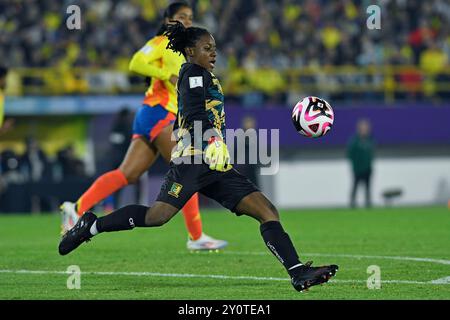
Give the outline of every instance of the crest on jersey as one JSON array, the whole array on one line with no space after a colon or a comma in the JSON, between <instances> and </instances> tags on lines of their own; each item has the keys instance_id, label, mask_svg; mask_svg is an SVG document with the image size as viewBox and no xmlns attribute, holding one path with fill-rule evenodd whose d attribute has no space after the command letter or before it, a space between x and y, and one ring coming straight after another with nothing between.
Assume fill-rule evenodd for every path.
<instances>
[{"instance_id":1,"label":"crest on jersey","mask_svg":"<svg viewBox=\"0 0 450 320\"><path fill-rule=\"evenodd\" d=\"M174 182L171 187L170 192L169 190L168 194L175 197L176 198L178 198L183 186L180 184Z\"/></svg>"}]
</instances>

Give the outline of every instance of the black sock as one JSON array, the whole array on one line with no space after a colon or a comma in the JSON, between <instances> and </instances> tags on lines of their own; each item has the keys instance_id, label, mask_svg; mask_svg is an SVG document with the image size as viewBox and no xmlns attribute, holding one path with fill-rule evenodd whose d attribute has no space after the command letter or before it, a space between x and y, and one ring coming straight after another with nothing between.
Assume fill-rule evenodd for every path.
<instances>
[{"instance_id":1,"label":"black sock","mask_svg":"<svg viewBox=\"0 0 450 320\"><path fill-rule=\"evenodd\" d=\"M277 258L283 265L291 276L295 272L291 268L301 264L299 258L291 240L288 234L284 230L280 222L276 221L270 221L260 225L260 231L266 245L269 249Z\"/></svg>"},{"instance_id":2,"label":"black sock","mask_svg":"<svg viewBox=\"0 0 450 320\"><path fill-rule=\"evenodd\" d=\"M129 230L135 227L146 227L145 223L145 219L146 213L149 207L140 205L128 205L117 210L105 216L98 218L96 227L99 233L104 232L108 232L125 230Z\"/></svg>"}]
</instances>

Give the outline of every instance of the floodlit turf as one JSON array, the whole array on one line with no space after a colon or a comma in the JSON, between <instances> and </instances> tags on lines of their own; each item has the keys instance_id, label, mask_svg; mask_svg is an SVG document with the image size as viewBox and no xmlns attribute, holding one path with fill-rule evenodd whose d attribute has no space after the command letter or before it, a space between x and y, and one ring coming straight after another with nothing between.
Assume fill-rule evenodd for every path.
<instances>
[{"instance_id":1,"label":"floodlit turf","mask_svg":"<svg viewBox=\"0 0 450 320\"><path fill-rule=\"evenodd\" d=\"M58 214L38 215L0 215L0 299L282 299L450 299L450 272L450 211L446 208L397 208L365 210L305 210L281 212L282 221L296 246L303 261L313 260L315 265L335 263L341 267L333 282L311 288L308 292L298 293L292 288L281 265L264 247L256 221L246 217L237 217L225 211L203 211L204 229L209 235L229 240L230 246L220 253L191 253L186 248L186 234L182 217L178 215L165 227L102 234L65 257L59 256L57 250L59 239L59 218ZM81 271L81 289L68 290L67 285L68 275L64 273L70 265L78 265ZM367 289L367 268L372 265L380 266L381 274L381 289ZM440 284L432 284L439 279Z\"/></svg>"}]
</instances>

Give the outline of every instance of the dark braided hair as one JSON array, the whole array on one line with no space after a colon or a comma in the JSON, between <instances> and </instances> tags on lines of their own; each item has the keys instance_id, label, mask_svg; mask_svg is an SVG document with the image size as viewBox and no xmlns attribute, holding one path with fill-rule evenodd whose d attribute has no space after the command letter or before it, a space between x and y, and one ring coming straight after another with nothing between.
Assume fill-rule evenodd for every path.
<instances>
[{"instance_id":1,"label":"dark braided hair","mask_svg":"<svg viewBox=\"0 0 450 320\"><path fill-rule=\"evenodd\" d=\"M188 47L195 47L195 43L204 35L210 35L209 31L205 29L196 27L185 28L183 24L177 21L175 23L167 26L167 30L164 34L169 38L169 42L166 48L182 54L187 58L185 50Z\"/></svg>"},{"instance_id":2,"label":"dark braided hair","mask_svg":"<svg viewBox=\"0 0 450 320\"><path fill-rule=\"evenodd\" d=\"M168 18L170 21L178 11L182 8L191 8L191 7L188 2L184 1L177 1L172 3L168 6L164 12L163 19L165 22L165 18ZM158 31L156 35L158 36L163 35L166 30L167 32L167 25L163 22Z\"/></svg>"}]
</instances>

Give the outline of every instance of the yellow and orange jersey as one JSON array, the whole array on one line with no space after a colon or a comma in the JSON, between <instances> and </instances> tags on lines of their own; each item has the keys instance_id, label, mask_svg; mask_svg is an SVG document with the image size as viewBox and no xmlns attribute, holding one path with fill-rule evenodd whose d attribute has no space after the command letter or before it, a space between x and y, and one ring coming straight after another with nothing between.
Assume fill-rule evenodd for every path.
<instances>
[{"instance_id":1,"label":"yellow and orange jersey","mask_svg":"<svg viewBox=\"0 0 450 320\"><path fill-rule=\"evenodd\" d=\"M135 53L128 68L132 71L152 78L151 84L146 93L143 103L150 106L161 105L170 112L177 114L177 95L175 86L169 80L172 75L178 76L181 66L185 61L184 56L174 52L170 49L165 49L169 41L166 36L161 35L153 38L148 41L142 49Z\"/></svg>"}]
</instances>

